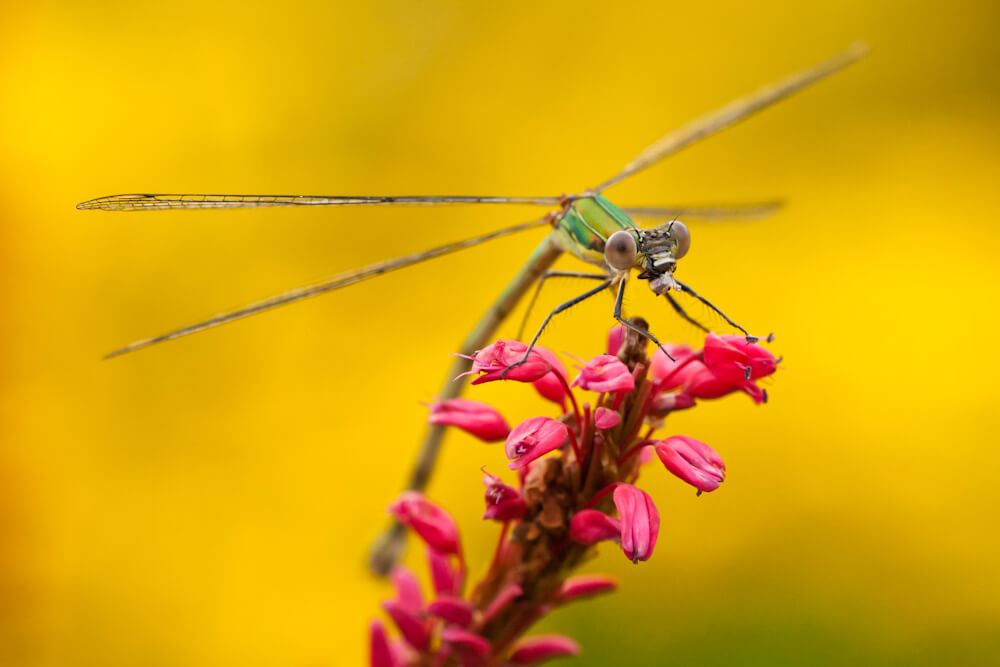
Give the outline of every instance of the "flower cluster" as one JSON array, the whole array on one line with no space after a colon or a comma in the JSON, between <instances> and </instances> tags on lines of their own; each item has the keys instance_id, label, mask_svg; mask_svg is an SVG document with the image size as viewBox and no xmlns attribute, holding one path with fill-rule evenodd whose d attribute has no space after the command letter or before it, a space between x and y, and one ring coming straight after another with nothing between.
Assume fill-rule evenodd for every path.
<instances>
[{"instance_id":1,"label":"flower cluster","mask_svg":"<svg viewBox=\"0 0 1000 667\"><path fill-rule=\"evenodd\" d=\"M505 483L499 476L484 471L485 518L502 524L493 559L481 581L466 592L466 570L457 526L451 516L420 493L408 491L389 507L392 514L425 542L434 598L425 602L416 575L404 567L395 567L390 576L396 595L382 605L400 635L391 640L381 620L370 624L371 664L375 667L426 665L535 664L554 657L578 654L579 646L570 638L557 635L521 636L534 622L560 605L616 589L616 580L600 575L568 576L599 541L614 541L634 564L652 557L661 521L652 497L636 485L643 464L658 458L666 470L701 492L715 491L725 479L726 466L710 446L683 434L653 439L669 412L693 407L697 401L743 391L759 404L768 396L755 381L774 372L779 360L763 347L740 336L707 335L702 351L670 344L647 359L645 341L618 326L609 335L608 352L582 363L572 383L561 360L549 350L535 346L524 364L503 370L524 358L528 347L516 341L499 341L471 356L473 384L503 379L531 384L539 395L559 407L559 417L532 416L511 429L502 415L489 405L465 399L442 400L430 405L430 422L458 427L486 442L504 441L508 468L517 472L516 487ZM573 388L597 394L593 404L578 401Z\"/></svg>"}]
</instances>

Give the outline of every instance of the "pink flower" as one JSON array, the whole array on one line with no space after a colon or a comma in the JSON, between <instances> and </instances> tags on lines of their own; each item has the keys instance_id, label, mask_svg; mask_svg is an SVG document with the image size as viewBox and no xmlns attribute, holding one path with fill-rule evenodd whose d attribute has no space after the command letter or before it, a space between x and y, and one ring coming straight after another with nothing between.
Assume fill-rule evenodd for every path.
<instances>
[{"instance_id":1,"label":"pink flower","mask_svg":"<svg viewBox=\"0 0 1000 667\"><path fill-rule=\"evenodd\" d=\"M513 429L506 440L506 456L512 461L507 465L510 469L515 470L519 469L543 455L560 447L568 439L568 428L562 423L548 417L534 417L523 422Z\"/></svg>"},{"instance_id":2,"label":"pink flower","mask_svg":"<svg viewBox=\"0 0 1000 667\"><path fill-rule=\"evenodd\" d=\"M522 361L528 349L527 345L519 342L498 340L497 342L476 352L473 357L464 357L473 361L471 370L458 376L482 373L470 382L474 385L497 380L502 379L526 382L533 382L540 379L552 370L551 366L538 351L533 349L528 354L526 362L515 367L504 373L507 368Z\"/></svg>"},{"instance_id":3,"label":"pink flower","mask_svg":"<svg viewBox=\"0 0 1000 667\"><path fill-rule=\"evenodd\" d=\"M706 338L704 351L698 354L686 346L666 345L667 350L677 359L671 362L661 350L654 351L651 374L661 388L666 390L679 388L691 398L702 399L719 398L735 391L744 391L757 403L766 402L767 394L752 381L773 373L778 360L769 352L759 345L747 343L744 336L719 336L710 333Z\"/></svg>"},{"instance_id":4,"label":"pink flower","mask_svg":"<svg viewBox=\"0 0 1000 667\"><path fill-rule=\"evenodd\" d=\"M614 490L613 497L622 522L621 545L626 556L635 563L641 560L647 560L651 555L657 539L660 522L658 512L650 496L645 492L629 484L622 484Z\"/></svg>"},{"instance_id":5,"label":"pink flower","mask_svg":"<svg viewBox=\"0 0 1000 667\"><path fill-rule=\"evenodd\" d=\"M536 391L543 397L565 408L565 401L569 394L567 376L564 365L557 355L549 349L536 345L534 349L551 367L551 371L532 383Z\"/></svg>"},{"instance_id":6,"label":"pink flower","mask_svg":"<svg viewBox=\"0 0 1000 667\"><path fill-rule=\"evenodd\" d=\"M436 401L429 406L430 412L428 423L455 426L486 442L496 442L505 439L509 433L510 429L506 421L498 411L487 404L477 401L460 398Z\"/></svg>"},{"instance_id":7,"label":"pink flower","mask_svg":"<svg viewBox=\"0 0 1000 667\"><path fill-rule=\"evenodd\" d=\"M620 519L615 519L595 510L586 509L579 512L571 520L570 535L575 541L585 544L592 544L609 538L619 542L626 556L635 563L641 560L647 560L651 555L657 539L659 530L659 516L651 497L644 491L627 483L615 483L613 497Z\"/></svg>"},{"instance_id":8,"label":"pink flower","mask_svg":"<svg viewBox=\"0 0 1000 667\"><path fill-rule=\"evenodd\" d=\"M399 663L396 659L389 642L384 626L380 620L372 620L369 625L370 649L370 663L371 667L398 667Z\"/></svg>"},{"instance_id":9,"label":"pink flower","mask_svg":"<svg viewBox=\"0 0 1000 667\"><path fill-rule=\"evenodd\" d=\"M618 584L617 580L611 577L597 574L598 575L580 575L568 578L563 582L557 595L557 602L564 603L616 590Z\"/></svg>"},{"instance_id":10,"label":"pink flower","mask_svg":"<svg viewBox=\"0 0 1000 667\"><path fill-rule=\"evenodd\" d=\"M526 513L526 505L520 493L512 487L503 483L498 476L485 472L483 482L487 487L485 494L486 512L482 519L493 519L502 522L520 518Z\"/></svg>"},{"instance_id":11,"label":"pink flower","mask_svg":"<svg viewBox=\"0 0 1000 667\"><path fill-rule=\"evenodd\" d=\"M619 520L604 513L593 509L583 509L573 516L570 526L570 535L572 539L582 544L589 545L606 540L619 540L621 535L621 524Z\"/></svg>"},{"instance_id":12,"label":"pink flower","mask_svg":"<svg viewBox=\"0 0 1000 667\"><path fill-rule=\"evenodd\" d=\"M408 644L418 650L425 650L429 645L431 636L429 623L425 617L422 610L414 610L397 600L387 600L382 602L381 606L389 615Z\"/></svg>"},{"instance_id":13,"label":"pink flower","mask_svg":"<svg viewBox=\"0 0 1000 667\"><path fill-rule=\"evenodd\" d=\"M603 407L599 407L595 409L594 422L597 429L605 430L613 428L619 425L621 421L621 417L618 412Z\"/></svg>"},{"instance_id":14,"label":"pink flower","mask_svg":"<svg viewBox=\"0 0 1000 667\"><path fill-rule=\"evenodd\" d=\"M389 506L389 510L399 521L413 530L431 547L446 554L459 554L459 538L457 526L449 514L429 501L424 495L416 491L407 491L402 493L396 501Z\"/></svg>"},{"instance_id":15,"label":"pink flower","mask_svg":"<svg viewBox=\"0 0 1000 667\"><path fill-rule=\"evenodd\" d=\"M579 655L580 646L573 640L568 637L556 634L551 634L524 638L515 643L510 659L511 664L522 665L531 664L558 657Z\"/></svg>"},{"instance_id":16,"label":"pink flower","mask_svg":"<svg viewBox=\"0 0 1000 667\"><path fill-rule=\"evenodd\" d=\"M695 372L685 380L683 391L694 398L703 399L719 398L738 390L744 391L758 404L766 401L767 397L766 392L751 380L738 379L734 381L732 372L727 373L728 377L720 377L700 362L694 362L690 365L694 368Z\"/></svg>"},{"instance_id":17,"label":"pink flower","mask_svg":"<svg viewBox=\"0 0 1000 667\"><path fill-rule=\"evenodd\" d=\"M634 389L635 381L627 366L616 357L609 355L598 355L587 362L571 385L574 387L579 386L586 390L597 392L626 392Z\"/></svg>"},{"instance_id":18,"label":"pink flower","mask_svg":"<svg viewBox=\"0 0 1000 667\"><path fill-rule=\"evenodd\" d=\"M382 607L391 617L405 639L410 645L419 650L426 648L430 639L430 628L424 616L423 609L423 599L420 589L419 582L413 572L404 566L397 566L390 572L390 578L396 591L396 599L382 602Z\"/></svg>"},{"instance_id":19,"label":"pink flower","mask_svg":"<svg viewBox=\"0 0 1000 667\"><path fill-rule=\"evenodd\" d=\"M441 632L441 641L451 648L460 658L461 664L477 664L488 658L492 647L487 640L477 635L453 626L443 628Z\"/></svg>"},{"instance_id":20,"label":"pink flower","mask_svg":"<svg viewBox=\"0 0 1000 667\"><path fill-rule=\"evenodd\" d=\"M660 385L660 389L674 389L684 384L685 379L698 369L691 367L691 360L697 357L697 353L689 346L685 345L667 343L663 346L675 360L669 359L661 348L654 350L650 372L651 378Z\"/></svg>"},{"instance_id":21,"label":"pink flower","mask_svg":"<svg viewBox=\"0 0 1000 667\"><path fill-rule=\"evenodd\" d=\"M717 489L725 477L725 465L721 458L712 448L692 438L684 436L673 436L655 444L655 451L667 469L682 480L702 491L709 492Z\"/></svg>"},{"instance_id":22,"label":"pink flower","mask_svg":"<svg viewBox=\"0 0 1000 667\"><path fill-rule=\"evenodd\" d=\"M768 350L757 344L747 342L746 337L737 335L722 335L709 334L706 338L703 353L704 362L718 377L725 377L734 381L741 380L755 380L773 373L777 366L777 359Z\"/></svg>"},{"instance_id":23,"label":"pink flower","mask_svg":"<svg viewBox=\"0 0 1000 667\"><path fill-rule=\"evenodd\" d=\"M428 605L427 609L428 613L442 619L448 623L462 627L466 627L471 624L473 617L473 607L472 603L461 598L452 596L442 596L437 598Z\"/></svg>"}]
</instances>

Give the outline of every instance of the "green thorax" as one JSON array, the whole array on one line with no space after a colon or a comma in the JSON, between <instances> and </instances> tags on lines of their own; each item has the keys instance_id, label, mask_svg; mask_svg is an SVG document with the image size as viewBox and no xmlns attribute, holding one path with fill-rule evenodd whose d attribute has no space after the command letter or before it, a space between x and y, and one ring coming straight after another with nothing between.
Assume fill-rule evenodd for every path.
<instances>
[{"instance_id":1,"label":"green thorax","mask_svg":"<svg viewBox=\"0 0 1000 667\"><path fill-rule=\"evenodd\" d=\"M637 228L627 215L601 195L597 194L575 200L558 223L557 230L565 250L585 261L606 268L604 254L605 242L611 234L622 229L633 230Z\"/></svg>"}]
</instances>

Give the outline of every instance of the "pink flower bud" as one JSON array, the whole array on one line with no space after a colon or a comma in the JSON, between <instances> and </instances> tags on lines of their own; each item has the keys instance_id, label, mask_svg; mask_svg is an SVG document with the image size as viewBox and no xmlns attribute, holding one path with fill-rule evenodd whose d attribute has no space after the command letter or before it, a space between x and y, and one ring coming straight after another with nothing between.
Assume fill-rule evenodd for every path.
<instances>
[{"instance_id":1,"label":"pink flower bud","mask_svg":"<svg viewBox=\"0 0 1000 667\"><path fill-rule=\"evenodd\" d=\"M572 384L573 388L578 386L586 390L597 392L626 392L634 389L635 381L627 366L616 357L609 355L598 355L586 363Z\"/></svg>"},{"instance_id":2,"label":"pink flower bud","mask_svg":"<svg viewBox=\"0 0 1000 667\"><path fill-rule=\"evenodd\" d=\"M459 656L461 664L477 664L485 660L491 652L491 645L487 640L477 635L453 626L443 628L441 632L441 641L448 646Z\"/></svg>"},{"instance_id":3,"label":"pink flower bud","mask_svg":"<svg viewBox=\"0 0 1000 667\"><path fill-rule=\"evenodd\" d=\"M395 660L395 656L390 646L384 625L377 619L371 621L369 625L370 649L370 663L371 667L397 667L401 664Z\"/></svg>"},{"instance_id":4,"label":"pink flower bud","mask_svg":"<svg viewBox=\"0 0 1000 667\"><path fill-rule=\"evenodd\" d=\"M602 593L614 591L618 585L617 579L603 575L580 575L568 578L562 583L556 598L558 603L565 603L579 599L591 597Z\"/></svg>"},{"instance_id":5,"label":"pink flower bud","mask_svg":"<svg viewBox=\"0 0 1000 667\"><path fill-rule=\"evenodd\" d=\"M651 555L657 539L660 521L658 512L650 496L645 492L629 484L621 484L613 491L613 498L619 513L622 525L621 546L626 556L634 563L647 560Z\"/></svg>"},{"instance_id":6,"label":"pink flower bud","mask_svg":"<svg viewBox=\"0 0 1000 667\"><path fill-rule=\"evenodd\" d=\"M533 382L541 378L552 370L550 364L534 349L529 352L526 362L515 367L504 373L507 368L523 360L529 346L517 341L499 341L477 352L471 357L466 357L473 361L471 370L459 376L482 373L470 382L474 385L497 380L502 379L526 382Z\"/></svg>"},{"instance_id":7,"label":"pink flower bud","mask_svg":"<svg viewBox=\"0 0 1000 667\"><path fill-rule=\"evenodd\" d=\"M598 407L595 411L594 422L597 429L605 430L613 428L619 425L621 421L621 416L615 411L602 407Z\"/></svg>"},{"instance_id":8,"label":"pink flower bud","mask_svg":"<svg viewBox=\"0 0 1000 667\"><path fill-rule=\"evenodd\" d=\"M625 328L621 325L617 325L609 330L607 340L607 354L616 357L624 341L625 335Z\"/></svg>"},{"instance_id":9,"label":"pink flower bud","mask_svg":"<svg viewBox=\"0 0 1000 667\"><path fill-rule=\"evenodd\" d=\"M757 344L747 342L746 337L737 335L722 335L709 334L706 338L703 353L704 363L720 377L729 377L729 374L735 374L734 380L755 380L771 374L776 370L777 360L769 351Z\"/></svg>"},{"instance_id":10,"label":"pink flower bud","mask_svg":"<svg viewBox=\"0 0 1000 667\"><path fill-rule=\"evenodd\" d=\"M431 547L446 554L457 554L459 550L459 536L457 526L449 514L429 501L424 495L416 491L407 491L402 493L396 501L389 506L389 511L402 523L413 530Z\"/></svg>"},{"instance_id":11,"label":"pink flower bud","mask_svg":"<svg viewBox=\"0 0 1000 667\"><path fill-rule=\"evenodd\" d=\"M387 600L382 602L381 606L389 615L408 644L418 650L425 650L429 645L431 636L429 623L425 617L422 610L414 610L395 600Z\"/></svg>"},{"instance_id":12,"label":"pink flower bud","mask_svg":"<svg viewBox=\"0 0 1000 667\"><path fill-rule=\"evenodd\" d=\"M537 392L543 397L563 407L568 396L568 380L564 365L557 355L549 349L536 345L534 349L551 367L551 371L532 383Z\"/></svg>"},{"instance_id":13,"label":"pink flower bud","mask_svg":"<svg viewBox=\"0 0 1000 667\"><path fill-rule=\"evenodd\" d=\"M486 511L482 519L491 519L499 521L507 521L520 518L526 513L526 505L520 493L512 487L503 483L498 476L485 472L483 482L487 488L485 493Z\"/></svg>"},{"instance_id":14,"label":"pink flower bud","mask_svg":"<svg viewBox=\"0 0 1000 667\"><path fill-rule=\"evenodd\" d=\"M507 466L514 471L521 468L543 455L560 447L568 439L568 428L562 423L548 417L533 417L521 423L513 429L507 438L505 447L507 458L512 461Z\"/></svg>"},{"instance_id":15,"label":"pink flower bud","mask_svg":"<svg viewBox=\"0 0 1000 667\"><path fill-rule=\"evenodd\" d=\"M428 545L426 555L429 567L432 584L437 595L459 595L462 587L462 572L452 564L452 556L438 551Z\"/></svg>"},{"instance_id":16,"label":"pink flower bud","mask_svg":"<svg viewBox=\"0 0 1000 667\"><path fill-rule=\"evenodd\" d=\"M442 401L436 401L429 406L430 412L428 423L455 426L486 442L496 442L505 439L509 433L510 429L505 419L497 410L485 403L468 399L456 398Z\"/></svg>"},{"instance_id":17,"label":"pink flower bud","mask_svg":"<svg viewBox=\"0 0 1000 667\"><path fill-rule=\"evenodd\" d=\"M449 596L441 596L430 603L427 608L428 613L442 619L448 623L463 627L467 627L472 622L473 616L473 607L472 603L459 597Z\"/></svg>"},{"instance_id":18,"label":"pink flower bud","mask_svg":"<svg viewBox=\"0 0 1000 667\"><path fill-rule=\"evenodd\" d=\"M620 539L622 529L619 520L596 510L584 509L573 516L570 526L570 535L573 540L583 544L590 545L602 541L611 539L616 540Z\"/></svg>"},{"instance_id":19,"label":"pink flower bud","mask_svg":"<svg viewBox=\"0 0 1000 667\"><path fill-rule=\"evenodd\" d=\"M702 491L709 492L717 489L725 477L725 465L720 457L712 448L692 438L684 436L673 436L659 442L655 445L656 452L666 469L684 481Z\"/></svg>"},{"instance_id":20,"label":"pink flower bud","mask_svg":"<svg viewBox=\"0 0 1000 667\"><path fill-rule=\"evenodd\" d=\"M551 634L524 638L515 643L510 659L511 663L517 665L527 665L558 657L579 655L580 647L575 641L568 637L556 634Z\"/></svg>"}]
</instances>

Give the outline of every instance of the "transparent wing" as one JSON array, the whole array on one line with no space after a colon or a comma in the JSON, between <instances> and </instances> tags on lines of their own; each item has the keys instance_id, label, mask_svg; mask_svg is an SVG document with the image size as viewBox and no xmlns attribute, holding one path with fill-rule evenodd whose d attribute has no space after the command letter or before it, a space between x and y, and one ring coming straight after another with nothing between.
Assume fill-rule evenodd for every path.
<instances>
[{"instance_id":1,"label":"transparent wing","mask_svg":"<svg viewBox=\"0 0 1000 667\"><path fill-rule=\"evenodd\" d=\"M669 133L645 149L619 172L593 189L599 192L623 180L694 143L742 120L770 105L840 70L866 55L869 48L863 43L856 43L843 52L813 67L806 69L777 82L763 86L748 96L736 100L723 107L698 118L686 125Z\"/></svg>"},{"instance_id":2,"label":"transparent wing","mask_svg":"<svg viewBox=\"0 0 1000 667\"><path fill-rule=\"evenodd\" d=\"M501 197L479 196L317 196L295 195L237 195L215 194L120 194L88 200L77 205L77 209L95 209L121 211L174 209L237 208L284 206L341 206L364 205L423 205L446 204L518 204L556 206L560 201L559 197Z\"/></svg>"},{"instance_id":3,"label":"transparent wing","mask_svg":"<svg viewBox=\"0 0 1000 667\"><path fill-rule=\"evenodd\" d=\"M668 207L620 207L629 217L664 219L682 218L686 221L731 221L738 220L747 221L754 220L775 214L784 204L780 201L738 204L699 205Z\"/></svg>"},{"instance_id":4,"label":"transparent wing","mask_svg":"<svg viewBox=\"0 0 1000 667\"><path fill-rule=\"evenodd\" d=\"M491 233L444 245L424 251L388 260L339 274L325 281L290 290L231 312L220 314L204 321L151 338L137 341L107 354L104 358L111 358L156 344L188 335L288 304L354 284L366 279L473 246L513 233L545 225L550 219L546 217L496 231Z\"/></svg>"}]
</instances>

